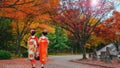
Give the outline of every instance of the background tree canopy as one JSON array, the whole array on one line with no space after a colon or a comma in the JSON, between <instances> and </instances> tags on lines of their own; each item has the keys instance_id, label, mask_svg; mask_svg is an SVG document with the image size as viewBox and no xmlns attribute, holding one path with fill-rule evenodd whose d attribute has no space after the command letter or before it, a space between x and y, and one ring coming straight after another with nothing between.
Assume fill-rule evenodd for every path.
<instances>
[{"instance_id":1,"label":"background tree canopy","mask_svg":"<svg viewBox=\"0 0 120 68\"><path fill-rule=\"evenodd\" d=\"M10 50L9 46L10 47L9 43L10 44L11 44L11 40L13 40L12 35L10 32L11 27L9 25L12 20L13 19L2 17L0 17L0 50L5 49L6 50Z\"/></svg>"},{"instance_id":2,"label":"background tree canopy","mask_svg":"<svg viewBox=\"0 0 120 68\"><path fill-rule=\"evenodd\" d=\"M120 23L119 22L120 13L115 11L112 16L113 17L107 18L108 14L116 8L116 4L118 4L118 0L112 1L114 0L80 0L76 1L72 0L1 0L0 3L0 49L8 50L14 53L21 55L23 51L27 51L26 47L27 45L27 38L30 36L29 31L31 28L35 28L37 32L37 36L40 37L41 35L42 30L47 29L49 32L48 36L50 41L49 48L49 53L56 53L63 52L67 53L68 52L73 53L77 53L78 52L83 54L83 59L86 59L86 48L90 49L95 47L97 50L97 47L100 48L104 45L112 42L117 43L119 42ZM101 47L97 46L101 44Z\"/></svg>"}]
</instances>

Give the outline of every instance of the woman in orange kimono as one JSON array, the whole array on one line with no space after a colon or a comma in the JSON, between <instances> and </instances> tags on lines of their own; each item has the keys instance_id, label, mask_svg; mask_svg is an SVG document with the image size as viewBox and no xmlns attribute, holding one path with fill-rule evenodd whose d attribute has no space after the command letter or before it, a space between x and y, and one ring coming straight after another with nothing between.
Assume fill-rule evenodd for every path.
<instances>
[{"instance_id":1,"label":"woman in orange kimono","mask_svg":"<svg viewBox=\"0 0 120 68\"><path fill-rule=\"evenodd\" d=\"M41 68L44 68L44 64L46 64L48 55L47 51L49 42L48 38L46 37L47 33L47 31L45 29L42 33L42 36L40 37L38 43L39 41L39 54L40 58Z\"/></svg>"},{"instance_id":2,"label":"woman in orange kimono","mask_svg":"<svg viewBox=\"0 0 120 68\"><path fill-rule=\"evenodd\" d=\"M28 39L28 43L27 48L28 46L28 58L31 62L32 66L32 68L36 68L35 67L36 62L35 57L37 51L38 43L38 39L35 35L35 30L34 29L30 30L30 32L31 35Z\"/></svg>"}]
</instances>

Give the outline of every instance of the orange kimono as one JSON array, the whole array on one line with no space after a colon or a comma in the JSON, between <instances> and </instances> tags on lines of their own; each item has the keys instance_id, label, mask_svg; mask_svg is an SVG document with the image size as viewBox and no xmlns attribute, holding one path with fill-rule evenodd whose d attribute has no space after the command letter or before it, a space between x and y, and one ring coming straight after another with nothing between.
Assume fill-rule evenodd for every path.
<instances>
[{"instance_id":1,"label":"orange kimono","mask_svg":"<svg viewBox=\"0 0 120 68\"><path fill-rule=\"evenodd\" d=\"M47 60L47 58L48 52L47 54L48 44L49 42L47 37L43 36L39 38L39 52L40 60L41 64L46 64Z\"/></svg>"}]
</instances>

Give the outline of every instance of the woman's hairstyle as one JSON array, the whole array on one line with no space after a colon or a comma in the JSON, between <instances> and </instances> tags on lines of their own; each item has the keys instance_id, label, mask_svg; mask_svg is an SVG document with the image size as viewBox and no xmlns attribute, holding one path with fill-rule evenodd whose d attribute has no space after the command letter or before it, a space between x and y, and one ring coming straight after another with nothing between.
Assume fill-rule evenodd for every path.
<instances>
[{"instance_id":1,"label":"woman's hairstyle","mask_svg":"<svg viewBox=\"0 0 120 68\"><path fill-rule=\"evenodd\" d=\"M31 29L30 32L30 33L32 36L35 35L36 32L35 29Z\"/></svg>"},{"instance_id":2,"label":"woman's hairstyle","mask_svg":"<svg viewBox=\"0 0 120 68\"><path fill-rule=\"evenodd\" d=\"M49 32L42 32L42 33L45 37L48 33Z\"/></svg>"},{"instance_id":3,"label":"woman's hairstyle","mask_svg":"<svg viewBox=\"0 0 120 68\"><path fill-rule=\"evenodd\" d=\"M45 30L41 33L45 36L49 33L47 32L49 31Z\"/></svg>"}]
</instances>

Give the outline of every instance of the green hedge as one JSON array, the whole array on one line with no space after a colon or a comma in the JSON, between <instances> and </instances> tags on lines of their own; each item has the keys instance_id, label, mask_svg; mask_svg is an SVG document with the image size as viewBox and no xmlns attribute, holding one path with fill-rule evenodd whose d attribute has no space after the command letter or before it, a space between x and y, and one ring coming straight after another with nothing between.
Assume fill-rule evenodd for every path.
<instances>
[{"instance_id":1,"label":"green hedge","mask_svg":"<svg viewBox=\"0 0 120 68\"><path fill-rule=\"evenodd\" d=\"M22 56L26 58L27 56L28 58L28 53L29 52L26 51L22 52Z\"/></svg>"},{"instance_id":2,"label":"green hedge","mask_svg":"<svg viewBox=\"0 0 120 68\"><path fill-rule=\"evenodd\" d=\"M0 51L0 60L3 59L10 59L11 57L11 53L9 51L1 50Z\"/></svg>"}]
</instances>

